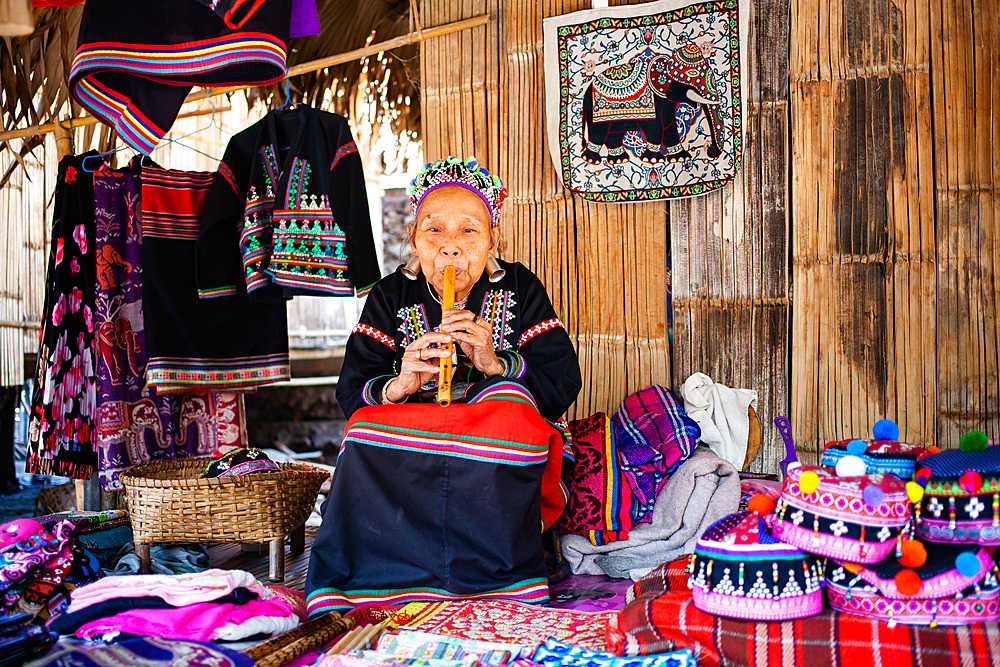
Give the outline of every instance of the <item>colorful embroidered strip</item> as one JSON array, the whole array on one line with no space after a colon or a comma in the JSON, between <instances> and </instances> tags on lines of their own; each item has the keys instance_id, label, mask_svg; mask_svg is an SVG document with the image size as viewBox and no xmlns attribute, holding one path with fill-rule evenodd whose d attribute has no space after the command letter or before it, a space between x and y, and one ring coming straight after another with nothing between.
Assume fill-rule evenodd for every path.
<instances>
[{"instance_id":1,"label":"colorful embroidered strip","mask_svg":"<svg viewBox=\"0 0 1000 667\"><path fill-rule=\"evenodd\" d=\"M531 604L539 604L548 601L549 593L547 579L531 579L503 588L470 595L460 595L438 588L421 588L343 591L333 588L318 589L308 596L307 607L309 616L332 610L367 605L394 605L425 601L444 601L470 599L502 599L515 600Z\"/></svg>"}]
</instances>

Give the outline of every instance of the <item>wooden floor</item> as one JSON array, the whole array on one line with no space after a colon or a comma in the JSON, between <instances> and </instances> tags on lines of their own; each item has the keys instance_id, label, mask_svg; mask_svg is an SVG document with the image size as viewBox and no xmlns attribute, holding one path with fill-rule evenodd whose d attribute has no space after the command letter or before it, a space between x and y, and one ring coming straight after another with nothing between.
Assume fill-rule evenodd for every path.
<instances>
[{"instance_id":1,"label":"wooden floor","mask_svg":"<svg viewBox=\"0 0 1000 667\"><path fill-rule=\"evenodd\" d=\"M211 567L230 570L237 569L248 571L264 584L278 584L294 590L303 590L312 546L316 533L316 528L306 528L305 549L301 554L291 554L286 543L285 570L285 578L283 582L273 582L269 580L268 571L269 563L267 545L262 545L261 554L242 551L240 544L226 544L212 545L207 548Z\"/></svg>"}]
</instances>

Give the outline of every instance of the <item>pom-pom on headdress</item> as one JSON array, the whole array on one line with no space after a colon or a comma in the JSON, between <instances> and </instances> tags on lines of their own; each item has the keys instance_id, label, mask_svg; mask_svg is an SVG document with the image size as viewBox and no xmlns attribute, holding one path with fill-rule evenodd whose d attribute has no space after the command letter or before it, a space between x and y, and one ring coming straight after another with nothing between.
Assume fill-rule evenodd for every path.
<instances>
[{"instance_id":1,"label":"pom-pom on headdress","mask_svg":"<svg viewBox=\"0 0 1000 667\"><path fill-rule=\"evenodd\" d=\"M503 204L507 197L508 193L500 178L490 174L486 168L479 166L475 158L470 156L464 160L453 156L431 163L425 164L410 184L408 190L412 210L415 215L423 199L432 191L441 187L454 186L463 187L479 195L487 205L492 219L491 226L498 226Z\"/></svg>"}]
</instances>

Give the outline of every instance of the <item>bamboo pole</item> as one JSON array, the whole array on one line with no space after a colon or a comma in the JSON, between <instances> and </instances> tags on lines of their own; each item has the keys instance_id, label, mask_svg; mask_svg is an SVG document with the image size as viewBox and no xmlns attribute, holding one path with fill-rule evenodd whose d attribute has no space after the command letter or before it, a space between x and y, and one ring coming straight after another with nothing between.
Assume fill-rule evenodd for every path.
<instances>
[{"instance_id":1,"label":"bamboo pole","mask_svg":"<svg viewBox=\"0 0 1000 667\"><path fill-rule=\"evenodd\" d=\"M385 51L391 50L436 37L484 25L489 22L488 14L476 17L414 32L382 42L325 58L298 65L288 69L286 77L298 76L325 68L353 61ZM0 141L30 137L54 132L56 123L52 122L4 132L0 132ZM185 98L185 103L197 101L246 89L248 86L231 86L218 88L205 88L190 94ZM58 121L64 128L70 129L96 124L103 121L93 116L84 116L80 118ZM182 113L178 118L188 117Z\"/></svg>"}]
</instances>

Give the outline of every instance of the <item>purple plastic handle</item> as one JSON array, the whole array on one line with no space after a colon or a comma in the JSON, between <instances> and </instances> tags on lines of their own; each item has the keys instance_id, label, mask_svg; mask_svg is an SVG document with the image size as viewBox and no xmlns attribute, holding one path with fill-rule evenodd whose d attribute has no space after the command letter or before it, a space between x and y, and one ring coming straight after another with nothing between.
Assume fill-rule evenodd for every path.
<instances>
[{"instance_id":1,"label":"purple plastic handle","mask_svg":"<svg viewBox=\"0 0 1000 667\"><path fill-rule=\"evenodd\" d=\"M783 477L787 472L787 468L789 464L798 460L788 418L784 416L780 416L773 419L784 441L786 448L786 456L779 465Z\"/></svg>"}]
</instances>

